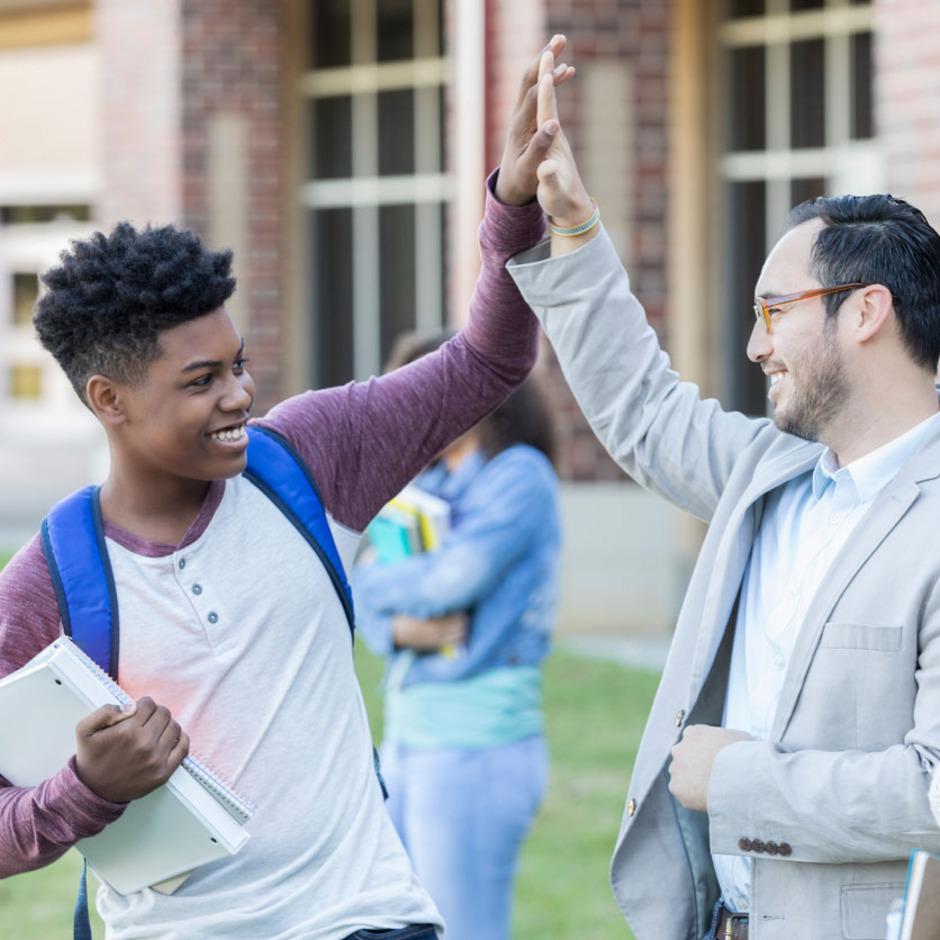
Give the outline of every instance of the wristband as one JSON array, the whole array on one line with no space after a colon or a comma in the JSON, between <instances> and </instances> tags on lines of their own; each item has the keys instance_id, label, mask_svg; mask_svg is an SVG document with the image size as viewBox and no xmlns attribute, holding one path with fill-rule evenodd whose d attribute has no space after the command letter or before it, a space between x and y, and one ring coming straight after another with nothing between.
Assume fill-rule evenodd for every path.
<instances>
[{"instance_id":1,"label":"wristband","mask_svg":"<svg viewBox=\"0 0 940 940\"><path fill-rule=\"evenodd\" d=\"M565 228L557 226L550 221L549 227L552 234L564 237L575 237L583 234L589 231L599 223L600 219L600 213L596 200L591 198L594 210L589 218L577 226Z\"/></svg>"}]
</instances>

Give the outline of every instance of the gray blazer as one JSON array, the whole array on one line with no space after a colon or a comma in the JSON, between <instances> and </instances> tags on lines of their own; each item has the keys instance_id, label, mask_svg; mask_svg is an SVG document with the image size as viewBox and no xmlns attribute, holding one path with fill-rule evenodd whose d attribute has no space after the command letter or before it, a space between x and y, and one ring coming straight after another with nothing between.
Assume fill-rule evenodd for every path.
<instances>
[{"instance_id":1,"label":"gray blazer","mask_svg":"<svg viewBox=\"0 0 940 940\"><path fill-rule=\"evenodd\" d=\"M727 681L733 611L767 493L814 466L823 448L782 433L771 422L724 411L672 371L605 233L575 253L551 260L545 243L509 261L509 271L543 325L578 402L599 438L619 465L640 483L710 524L675 630L671 650L638 753L611 870L613 892L638 940L701 940L718 890L710 853L746 854L752 856L751 940L883 939L890 901L901 894L908 854L917 847L940 852L940 831L927 802L931 771L940 760L940 437L930 441L883 491L837 557L809 608L789 666L770 740L735 743L719 753L710 783L707 814L683 810L666 790L670 750L687 723L720 724Z\"/></svg>"}]
</instances>

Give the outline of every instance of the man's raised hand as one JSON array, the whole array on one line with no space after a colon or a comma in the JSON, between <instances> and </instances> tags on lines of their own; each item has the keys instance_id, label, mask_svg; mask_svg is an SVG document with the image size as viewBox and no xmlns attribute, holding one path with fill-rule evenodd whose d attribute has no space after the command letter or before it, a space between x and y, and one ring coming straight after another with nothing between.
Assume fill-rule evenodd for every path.
<instances>
[{"instance_id":1,"label":"man's raised hand","mask_svg":"<svg viewBox=\"0 0 940 940\"><path fill-rule=\"evenodd\" d=\"M556 70L551 49L547 49L542 55L539 66L537 90L537 108L536 119L539 129L554 129L543 159L537 167L538 188L537 193L539 203L555 225L563 228L576 226L586 221L594 211L592 202L581 180L570 146L560 125L557 109L554 74Z\"/></svg>"},{"instance_id":2,"label":"man's raised hand","mask_svg":"<svg viewBox=\"0 0 940 940\"><path fill-rule=\"evenodd\" d=\"M537 169L548 153L559 127L557 122L546 127L537 120L537 106L543 59L546 54L551 56L551 80L553 89L575 75L575 68L562 63L555 67L554 63L565 47L566 37L556 34L525 72L510 122L496 186L496 197L506 205L523 205L535 197L538 184Z\"/></svg>"}]
</instances>

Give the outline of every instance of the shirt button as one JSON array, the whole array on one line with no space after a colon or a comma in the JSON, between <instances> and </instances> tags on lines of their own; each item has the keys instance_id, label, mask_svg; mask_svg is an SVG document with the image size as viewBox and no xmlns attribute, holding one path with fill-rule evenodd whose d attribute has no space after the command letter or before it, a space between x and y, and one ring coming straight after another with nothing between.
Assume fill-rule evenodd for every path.
<instances>
[{"instance_id":1,"label":"shirt button","mask_svg":"<svg viewBox=\"0 0 940 940\"><path fill-rule=\"evenodd\" d=\"M631 798L627 805L627 812L628 816L633 817L635 813L636 809L636 799Z\"/></svg>"},{"instance_id":2,"label":"shirt button","mask_svg":"<svg viewBox=\"0 0 940 940\"><path fill-rule=\"evenodd\" d=\"M200 595L202 592L202 586L197 583L192 586L192 593L195 595Z\"/></svg>"},{"instance_id":3,"label":"shirt button","mask_svg":"<svg viewBox=\"0 0 940 940\"><path fill-rule=\"evenodd\" d=\"M178 562L178 566L180 570L184 569L186 565L186 561L185 558L180 558Z\"/></svg>"},{"instance_id":4,"label":"shirt button","mask_svg":"<svg viewBox=\"0 0 940 940\"><path fill-rule=\"evenodd\" d=\"M218 622L219 618L216 612L213 611L208 614L207 620L208 618L209 623L214 624Z\"/></svg>"},{"instance_id":5,"label":"shirt button","mask_svg":"<svg viewBox=\"0 0 940 940\"><path fill-rule=\"evenodd\" d=\"M676 714L675 719L675 726L680 729L685 718L685 709L679 709Z\"/></svg>"}]
</instances>

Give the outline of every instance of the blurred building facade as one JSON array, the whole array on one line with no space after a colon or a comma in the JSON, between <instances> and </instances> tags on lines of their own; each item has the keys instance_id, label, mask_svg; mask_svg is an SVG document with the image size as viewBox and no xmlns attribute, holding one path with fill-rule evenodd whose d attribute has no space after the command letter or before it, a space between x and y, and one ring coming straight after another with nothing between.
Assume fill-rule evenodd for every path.
<instances>
[{"instance_id":1,"label":"blurred building facade","mask_svg":"<svg viewBox=\"0 0 940 940\"><path fill-rule=\"evenodd\" d=\"M560 95L561 115L634 287L680 372L729 407L764 413L764 377L744 359L753 283L792 203L825 192L890 190L913 201L940 223L940 7L935 0L88 0L0 0L0 508L7 531L28 530L51 499L102 473L105 462L98 430L32 339L29 320L39 273L69 240L126 218L138 224L172 222L195 228L214 247L234 247L239 288L230 309L247 338L262 408L300 389L364 377L378 370L400 330L432 331L461 321L475 277L483 176L499 159L504 131L523 69L551 33L565 31L578 76ZM546 349L544 365L560 419L569 546L565 566L565 623L586 630L668 630L697 533L663 504L628 483L590 435Z\"/></svg>"}]
</instances>

